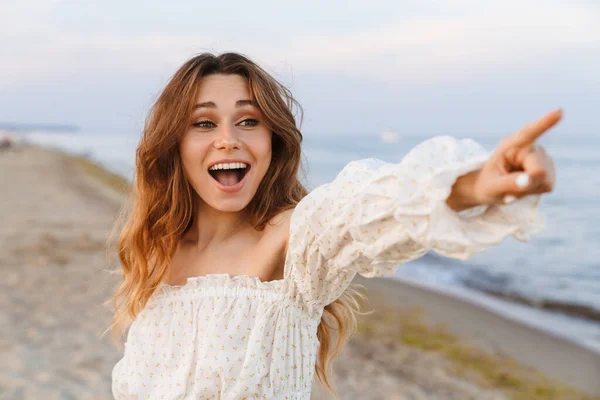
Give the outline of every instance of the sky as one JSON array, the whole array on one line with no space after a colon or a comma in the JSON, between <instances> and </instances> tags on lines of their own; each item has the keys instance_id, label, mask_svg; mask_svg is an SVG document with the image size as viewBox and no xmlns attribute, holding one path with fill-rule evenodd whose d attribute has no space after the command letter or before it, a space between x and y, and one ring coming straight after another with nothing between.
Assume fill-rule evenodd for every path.
<instances>
[{"instance_id":1,"label":"sky","mask_svg":"<svg viewBox=\"0 0 600 400\"><path fill-rule=\"evenodd\" d=\"M493 0L487 1L463 0L277 1L120 1L0 0L0 122L76 124L86 133L140 134L148 109L175 70L190 57L205 51L217 53L236 51L251 57L291 89L304 108L303 133L311 135L331 134L342 135L365 134L379 135L385 129L408 135L502 136L510 133L554 108L562 107L566 115L554 134L575 135L600 135L596 115L600 109L600 2L593 0Z\"/></svg>"}]
</instances>

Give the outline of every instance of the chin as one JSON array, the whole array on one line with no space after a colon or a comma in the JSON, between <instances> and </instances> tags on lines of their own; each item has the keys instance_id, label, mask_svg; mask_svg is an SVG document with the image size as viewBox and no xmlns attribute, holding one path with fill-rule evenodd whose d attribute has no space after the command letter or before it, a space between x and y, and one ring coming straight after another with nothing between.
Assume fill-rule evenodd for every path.
<instances>
[{"instance_id":1,"label":"chin","mask_svg":"<svg viewBox=\"0 0 600 400\"><path fill-rule=\"evenodd\" d=\"M223 200L211 202L204 202L210 207L221 212L230 212L232 213L239 212L245 209L250 202L249 200L247 201L240 199L230 199L226 200Z\"/></svg>"},{"instance_id":2,"label":"chin","mask_svg":"<svg viewBox=\"0 0 600 400\"><path fill-rule=\"evenodd\" d=\"M245 209L254 197L254 193L237 193L233 195L210 191L197 191L198 194L204 205L221 212L238 212Z\"/></svg>"}]
</instances>

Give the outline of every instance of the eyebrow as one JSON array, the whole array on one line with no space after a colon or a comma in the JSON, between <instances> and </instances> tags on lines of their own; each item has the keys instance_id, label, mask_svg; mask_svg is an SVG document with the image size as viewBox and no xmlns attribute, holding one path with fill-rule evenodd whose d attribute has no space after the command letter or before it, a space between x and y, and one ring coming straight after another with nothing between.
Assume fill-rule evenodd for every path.
<instances>
[{"instance_id":1,"label":"eyebrow","mask_svg":"<svg viewBox=\"0 0 600 400\"><path fill-rule=\"evenodd\" d=\"M242 107L248 105L253 106L258 108L258 106L256 102L252 100L239 100L235 103L235 107ZM205 102L197 104L196 103L195 109L204 108L217 108L217 106L214 102L210 101L209 102Z\"/></svg>"}]
</instances>

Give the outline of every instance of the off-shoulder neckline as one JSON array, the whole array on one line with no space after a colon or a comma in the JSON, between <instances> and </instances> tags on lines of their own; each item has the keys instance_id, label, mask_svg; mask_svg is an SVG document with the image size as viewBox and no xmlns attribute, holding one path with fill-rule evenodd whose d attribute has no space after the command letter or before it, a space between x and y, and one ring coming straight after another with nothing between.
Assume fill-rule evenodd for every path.
<instances>
[{"instance_id":1,"label":"off-shoulder neckline","mask_svg":"<svg viewBox=\"0 0 600 400\"><path fill-rule=\"evenodd\" d=\"M235 275L227 273L211 273L203 275L188 277L185 284L181 285L172 285L162 281L157 287L162 287L167 289L176 290L194 286L203 285L212 282L228 282L252 284L253 287L266 289L273 288L283 284L285 279L284 278L267 281L262 281L259 277L246 274L239 274Z\"/></svg>"}]
</instances>

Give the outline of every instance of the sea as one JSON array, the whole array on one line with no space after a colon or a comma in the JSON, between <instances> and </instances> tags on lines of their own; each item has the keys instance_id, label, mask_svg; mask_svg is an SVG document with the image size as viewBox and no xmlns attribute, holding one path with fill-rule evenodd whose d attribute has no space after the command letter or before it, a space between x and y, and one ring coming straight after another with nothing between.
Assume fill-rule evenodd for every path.
<instances>
[{"instance_id":1,"label":"sea","mask_svg":"<svg viewBox=\"0 0 600 400\"><path fill-rule=\"evenodd\" d=\"M546 229L527 243L510 238L467 261L446 258L431 251L418 260L402 265L393 279L403 280L468 300L510 318L576 342L600 353L600 152L600 138L590 136L554 135L550 132L542 138L541 142L556 163L557 183L554 191L543 196L540 210L546 217ZM354 160L375 157L387 162L399 162L409 150L428 137L387 133L366 135L304 134L303 156L304 183L310 189L333 180L347 163ZM24 141L59 149L74 154L85 156L111 171L132 180L135 151L140 134L98 134L47 132L38 131L20 134ZM494 148L499 138L493 137L472 137L490 151Z\"/></svg>"}]
</instances>

